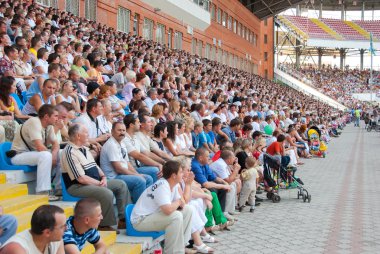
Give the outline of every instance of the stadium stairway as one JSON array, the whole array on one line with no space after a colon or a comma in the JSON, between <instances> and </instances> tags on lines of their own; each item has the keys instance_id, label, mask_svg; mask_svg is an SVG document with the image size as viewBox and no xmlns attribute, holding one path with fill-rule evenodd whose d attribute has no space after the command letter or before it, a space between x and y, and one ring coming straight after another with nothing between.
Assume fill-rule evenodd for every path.
<instances>
[{"instance_id":1,"label":"stadium stairway","mask_svg":"<svg viewBox=\"0 0 380 254\"><path fill-rule=\"evenodd\" d=\"M339 34L334 30L320 20L319 19L311 18L310 20L322 29L327 33L331 35L334 38L338 40L344 40L344 37Z\"/></svg>"},{"instance_id":2,"label":"stadium stairway","mask_svg":"<svg viewBox=\"0 0 380 254\"><path fill-rule=\"evenodd\" d=\"M18 227L17 232L20 232L29 228L30 228L30 221L34 210L41 205L48 204L48 196L42 195L29 195L27 184L19 184L7 183L6 177L6 173L0 173L0 206L2 207L5 214L12 214L18 219ZM122 242L118 240L115 232L100 232L102 238L108 247L111 253L118 254L138 254L142 252L142 247L151 247L149 244L149 239L136 239L127 237L124 230L124 238L121 238ZM64 211L67 217L73 214L74 202L55 202L51 204L60 206ZM86 254L94 253L94 248L91 244L87 244L81 253Z\"/></svg>"},{"instance_id":3,"label":"stadium stairway","mask_svg":"<svg viewBox=\"0 0 380 254\"><path fill-rule=\"evenodd\" d=\"M346 24L355 30L364 37L369 40L370 38L370 33L361 27L357 24L351 21L344 21Z\"/></svg>"}]
</instances>

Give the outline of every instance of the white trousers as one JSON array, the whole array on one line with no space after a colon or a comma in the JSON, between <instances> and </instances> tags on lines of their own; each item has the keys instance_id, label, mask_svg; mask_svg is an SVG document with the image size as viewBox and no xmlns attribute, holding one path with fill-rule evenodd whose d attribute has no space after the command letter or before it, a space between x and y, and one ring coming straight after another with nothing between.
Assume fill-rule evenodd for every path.
<instances>
[{"instance_id":1,"label":"white trousers","mask_svg":"<svg viewBox=\"0 0 380 254\"><path fill-rule=\"evenodd\" d=\"M233 212L235 211L236 201L236 183L234 182L230 184L231 188L231 189L226 195L226 199L225 212Z\"/></svg>"},{"instance_id":2,"label":"white trousers","mask_svg":"<svg viewBox=\"0 0 380 254\"><path fill-rule=\"evenodd\" d=\"M16 165L20 165L37 166L37 179L36 192L49 191L51 188L51 181L52 159L52 155L50 151L43 151L41 152L34 151L30 152L25 152L18 154L11 159L12 164Z\"/></svg>"},{"instance_id":3,"label":"white trousers","mask_svg":"<svg viewBox=\"0 0 380 254\"><path fill-rule=\"evenodd\" d=\"M204 202L202 198L195 198L197 199L193 199L189 202L189 206L193 209L192 214L191 229L191 233L197 232L198 231L202 231L207 221L206 215L205 214L206 208Z\"/></svg>"},{"instance_id":4,"label":"white trousers","mask_svg":"<svg viewBox=\"0 0 380 254\"><path fill-rule=\"evenodd\" d=\"M148 216L141 221L133 225L136 230L143 231L160 231L165 230L165 235L164 254L181 254L185 253L185 244L190 240L191 234L191 227L192 209L189 205L185 205L185 207L180 211L173 211L170 215L166 215L161 212L152 214Z\"/></svg>"}]
</instances>

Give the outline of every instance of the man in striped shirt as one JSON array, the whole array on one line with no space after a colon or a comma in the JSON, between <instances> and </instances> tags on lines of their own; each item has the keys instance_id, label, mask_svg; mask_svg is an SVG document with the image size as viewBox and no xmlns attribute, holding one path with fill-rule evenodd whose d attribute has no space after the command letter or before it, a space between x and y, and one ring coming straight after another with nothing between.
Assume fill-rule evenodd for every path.
<instances>
[{"instance_id":1,"label":"man in striped shirt","mask_svg":"<svg viewBox=\"0 0 380 254\"><path fill-rule=\"evenodd\" d=\"M65 252L67 254L79 254L84 247L87 241L94 246L96 253L109 253L104 242L103 242L97 229L100 223L103 218L100 204L97 200L90 198L85 198L77 202L74 209L74 215L69 218L66 223L66 229L63 237Z\"/></svg>"},{"instance_id":2,"label":"man in striped shirt","mask_svg":"<svg viewBox=\"0 0 380 254\"><path fill-rule=\"evenodd\" d=\"M100 224L99 230L108 231L116 231L112 226L117 224L116 218L114 212L113 200L115 196L119 219L118 228L125 229L125 222L124 211L126 203L131 203L131 199L129 191L124 181L117 179L107 179L105 175L95 162L93 157L85 145L88 143L88 131L85 125L78 124L74 124L69 128L68 133L70 142L66 146L61 155L61 162L62 176L66 187L69 194L76 197L87 198L91 197L99 201L101 205L102 214L104 218Z\"/></svg>"}]
</instances>

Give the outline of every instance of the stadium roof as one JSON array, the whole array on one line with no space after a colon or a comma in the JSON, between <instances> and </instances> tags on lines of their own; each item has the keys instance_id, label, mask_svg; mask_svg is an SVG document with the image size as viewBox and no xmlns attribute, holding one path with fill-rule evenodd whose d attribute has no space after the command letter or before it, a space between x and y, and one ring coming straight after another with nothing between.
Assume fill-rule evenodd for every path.
<instances>
[{"instance_id":1,"label":"stadium roof","mask_svg":"<svg viewBox=\"0 0 380 254\"><path fill-rule=\"evenodd\" d=\"M262 19L276 15L286 10L299 4L302 8L315 9L319 9L321 1L323 4L323 10L334 11L338 11L342 10L342 3L348 11L361 10L364 2L365 8L367 10L380 10L380 0L239 0L242 4L256 16L260 19Z\"/></svg>"},{"instance_id":2,"label":"stadium roof","mask_svg":"<svg viewBox=\"0 0 380 254\"><path fill-rule=\"evenodd\" d=\"M239 0L242 4L256 16L260 19L262 19L273 16L279 13L288 9L289 8L307 1L305 0L253 0Z\"/></svg>"}]
</instances>

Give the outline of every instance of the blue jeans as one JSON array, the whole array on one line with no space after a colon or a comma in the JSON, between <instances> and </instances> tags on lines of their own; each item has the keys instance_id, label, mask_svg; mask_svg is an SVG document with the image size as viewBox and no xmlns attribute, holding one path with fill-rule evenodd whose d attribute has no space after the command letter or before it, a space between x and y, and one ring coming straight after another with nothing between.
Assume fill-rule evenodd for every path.
<instances>
[{"instance_id":1,"label":"blue jeans","mask_svg":"<svg viewBox=\"0 0 380 254\"><path fill-rule=\"evenodd\" d=\"M17 219L12 215L2 215L0 218L0 228L4 229L3 230L3 234L0 237L0 245L4 244L7 240L15 234L17 229Z\"/></svg>"},{"instance_id":2,"label":"blue jeans","mask_svg":"<svg viewBox=\"0 0 380 254\"><path fill-rule=\"evenodd\" d=\"M143 166L138 168L137 167L136 171L141 174L145 174L151 176L153 180L153 183L157 181L158 179L157 174L159 171L160 170L156 167L152 166Z\"/></svg>"},{"instance_id":3,"label":"blue jeans","mask_svg":"<svg viewBox=\"0 0 380 254\"><path fill-rule=\"evenodd\" d=\"M117 175L116 178L117 179L123 180L126 184L130 193L131 193L131 198L133 203L136 203L140 196L144 191L146 188L150 186L153 182L152 177L148 175L144 175L144 179L140 176L134 175Z\"/></svg>"}]
</instances>

